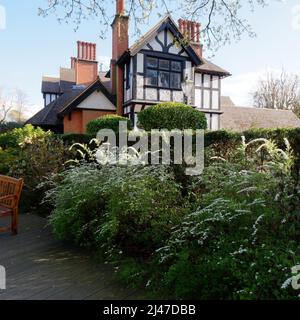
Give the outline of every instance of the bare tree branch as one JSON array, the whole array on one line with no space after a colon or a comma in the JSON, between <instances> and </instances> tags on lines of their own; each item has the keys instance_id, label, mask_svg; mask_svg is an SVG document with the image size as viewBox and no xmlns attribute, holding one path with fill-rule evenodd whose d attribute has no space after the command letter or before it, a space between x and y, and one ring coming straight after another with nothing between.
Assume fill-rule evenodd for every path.
<instances>
[{"instance_id":1,"label":"bare tree branch","mask_svg":"<svg viewBox=\"0 0 300 320\"><path fill-rule=\"evenodd\" d=\"M154 15L161 16L168 14L173 14L177 18L181 17L187 19L201 22L202 26L202 39L206 46L210 50L216 50L225 44L229 43L233 40L239 40L244 33L253 38L255 34L246 19L242 17L241 10L248 7L250 12L255 10L257 6L264 7L269 3L269 0L169 0L127 0L127 13L131 18L136 36L141 35L141 26L149 21ZM81 23L88 18L96 18L99 23L99 27L98 31L101 38L105 37L107 33L109 25L115 13L114 6L108 5L107 0L45 0L47 3L44 8L39 8L39 14L44 17L50 14L55 14L60 22L72 22L75 26L76 31Z\"/></svg>"},{"instance_id":2,"label":"bare tree branch","mask_svg":"<svg viewBox=\"0 0 300 320\"><path fill-rule=\"evenodd\" d=\"M26 109L27 96L22 90L18 89L18 88L11 92L5 92L4 89L0 88L0 124L4 124L3 123L8 121L9 120L13 120L16 122L20 123L24 122Z\"/></svg>"},{"instance_id":3,"label":"bare tree branch","mask_svg":"<svg viewBox=\"0 0 300 320\"><path fill-rule=\"evenodd\" d=\"M280 109L287 110L293 110L300 118L300 80L299 75L289 74L283 70L279 76L272 73L267 73L264 78L259 81L257 88L252 94L253 99L255 107L262 108Z\"/></svg>"},{"instance_id":4,"label":"bare tree branch","mask_svg":"<svg viewBox=\"0 0 300 320\"><path fill-rule=\"evenodd\" d=\"M1 87L0 89L0 124L4 123L7 119L9 114L13 108L13 98L11 97L9 97L4 94L4 91Z\"/></svg>"}]
</instances>

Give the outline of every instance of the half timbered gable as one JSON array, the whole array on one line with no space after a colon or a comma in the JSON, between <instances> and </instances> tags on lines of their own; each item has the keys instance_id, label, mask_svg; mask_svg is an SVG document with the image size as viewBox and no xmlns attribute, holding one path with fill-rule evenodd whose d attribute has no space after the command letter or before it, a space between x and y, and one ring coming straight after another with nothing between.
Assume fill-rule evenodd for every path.
<instances>
[{"instance_id":1,"label":"half timbered gable","mask_svg":"<svg viewBox=\"0 0 300 320\"><path fill-rule=\"evenodd\" d=\"M210 128L219 129L221 78L230 74L229 73L205 60L195 51L191 42L187 41L183 33L178 27L171 17L167 16L124 53L119 59L118 64L123 67L124 80L123 85L124 96L123 103L123 114L131 118L134 123L137 118L136 113L152 105L166 101L185 102L200 110L205 112ZM189 81L195 84L193 89L190 95L186 97L182 89L182 81ZM201 66L206 66L206 68L212 70L201 71Z\"/></svg>"}]
</instances>

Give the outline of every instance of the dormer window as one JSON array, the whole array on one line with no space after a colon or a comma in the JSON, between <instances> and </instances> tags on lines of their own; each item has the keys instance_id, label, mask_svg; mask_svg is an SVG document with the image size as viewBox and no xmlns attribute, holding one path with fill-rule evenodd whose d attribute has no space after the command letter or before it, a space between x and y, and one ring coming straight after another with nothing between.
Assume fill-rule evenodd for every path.
<instances>
[{"instance_id":1,"label":"dormer window","mask_svg":"<svg viewBox=\"0 0 300 320\"><path fill-rule=\"evenodd\" d=\"M58 94L45 93L44 96L44 106L46 106L50 104L52 102L56 100L59 96Z\"/></svg>"},{"instance_id":2,"label":"dormer window","mask_svg":"<svg viewBox=\"0 0 300 320\"><path fill-rule=\"evenodd\" d=\"M166 59L161 59L154 57L146 57L146 85L151 87L155 87L168 89L181 90L182 68L182 61L177 61Z\"/></svg>"}]
</instances>

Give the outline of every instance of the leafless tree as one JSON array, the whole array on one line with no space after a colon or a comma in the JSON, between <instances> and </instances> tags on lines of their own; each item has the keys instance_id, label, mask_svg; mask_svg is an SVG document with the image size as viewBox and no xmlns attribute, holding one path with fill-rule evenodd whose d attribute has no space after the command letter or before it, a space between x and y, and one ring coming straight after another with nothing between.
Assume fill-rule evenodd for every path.
<instances>
[{"instance_id":1,"label":"leafless tree","mask_svg":"<svg viewBox=\"0 0 300 320\"><path fill-rule=\"evenodd\" d=\"M166 14L173 14L177 18L179 11L182 18L201 22L202 26L202 35L207 48L215 50L221 46L234 40L239 40L244 32L251 37L256 36L246 18L243 17L241 11L247 7L250 11L254 11L257 6L266 7L271 0L170 0L127 0L127 13L133 22L136 35L140 35L140 28L144 23L149 21L154 15L162 16ZM39 8L39 15L46 16L52 13L56 15L58 20L73 23L76 30L85 19L92 18L96 18L99 22L99 35L103 38L107 33L107 29L111 22L114 14L114 6L108 5L108 1L104 0L45 0L47 3L44 8Z\"/></svg>"},{"instance_id":2,"label":"leafless tree","mask_svg":"<svg viewBox=\"0 0 300 320\"><path fill-rule=\"evenodd\" d=\"M12 120L16 122L20 123L24 122L26 116L25 115L27 109L26 105L27 99L27 95L20 89L16 89L12 91L6 91L2 88L0 88L0 124L1 124L9 120Z\"/></svg>"},{"instance_id":3,"label":"leafless tree","mask_svg":"<svg viewBox=\"0 0 300 320\"><path fill-rule=\"evenodd\" d=\"M274 73L270 72L266 74L264 78L259 81L257 88L252 94L253 99L255 107L262 108L280 109L287 110L293 110L300 118L300 76L293 74L289 74L283 70L279 76Z\"/></svg>"},{"instance_id":4,"label":"leafless tree","mask_svg":"<svg viewBox=\"0 0 300 320\"><path fill-rule=\"evenodd\" d=\"M16 122L18 123L22 123L26 120L27 102L27 95L20 89L18 88L14 90L14 96L13 94L14 99L13 104L13 108L10 113L10 117Z\"/></svg>"},{"instance_id":5,"label":"leafless tree","mask_svg":"<svg viewBox=\"0 0 300 320\"><path fill-rule=\"evenodd\" d=\"M6 94L3 88L0 88L0 124L4 123L8 118L9 115L13 108L13 97Z\"/></svg>"}]
</instances>

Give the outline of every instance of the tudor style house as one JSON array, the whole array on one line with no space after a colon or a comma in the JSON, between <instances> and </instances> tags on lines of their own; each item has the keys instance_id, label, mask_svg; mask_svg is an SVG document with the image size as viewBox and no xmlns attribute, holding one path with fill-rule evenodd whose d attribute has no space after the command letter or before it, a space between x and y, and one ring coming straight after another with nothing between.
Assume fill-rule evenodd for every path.
<instances>
[{"instance_id":1,"label":"tudor style house","mask_svg":"<svg viewBox=\"0 0 300 320\"><path fill-rule=\"evenodd\" d=\"M218 129L220 125L221 80L231 74L202 57L202 46L200 42L200 24L192 21L180 20L177 25L169 15L164 18L140 39L136 43L129 47L129 17L125 15L125 5L124 0L116 0L116 15L112 24L112 56L110 69L105 75L98 72L98 63L96 59L96 44L77 41L77 58L71 57L71 68L60 68L60 78L44 77L42 83L42 92L44 99L44 108L26 122L57 132L83 133L89 121L107 114L116 113L130 118L135 126L137 123L137 113L143 109L155 104L166 101L185 102L204 112L208 120L209 128Z\"/></svg>"},{"instance_id":2,"label":"tudor style house","mask_svg":"<svg viewBox=\"0 0 300 320\"><path fill-rule=\"evenodd\" d=\"M107 114L116 114L129 117L134 125L137 125L137 116L140 111L158 103L167 101L184 102L205 113L209 129L216 130L221 128L241 130L253 126L267 127L271 124L276 127L300 126L300 120L290 111L283 111L280 115L275 110L266 112L261 109L252 108L248 110L232 105L224 107L221 95L222 79L229 77L230 73L204 58L202 45L200 41L200 23L180 19L177 25L169 15L164 18L133 45L129 47L129 18L125 13L125 0L116 0L116 14L112 24L112 55L110 70L106 73L98 72L98 63L96 59L96 44L78 41L77 46L77 56L71 58L71 68L60 68L60 76L56 78L44 77L42 83L42 92L44 99L44 108L26 122L55 132L74 133L85 133L87 122Z\"/></svg>"}]
</instances>

